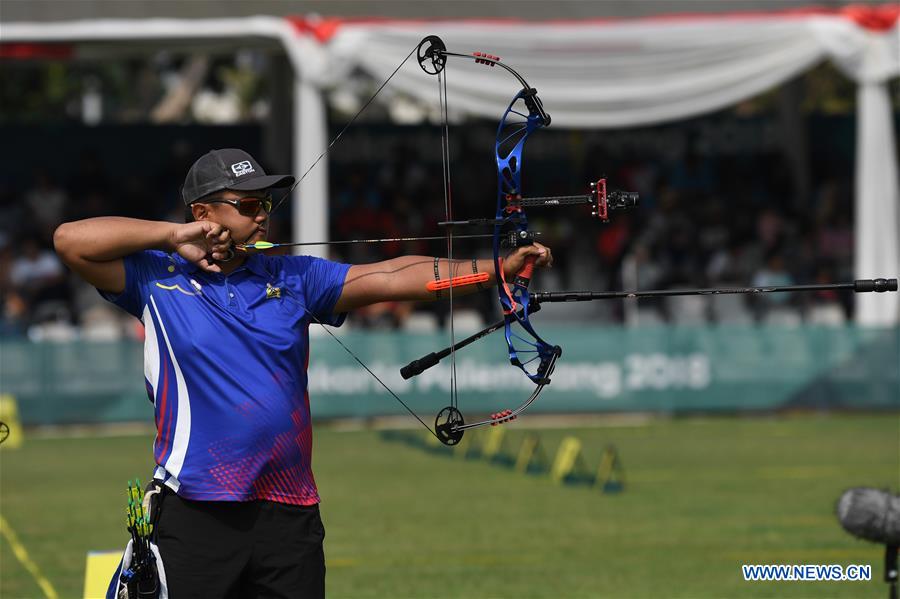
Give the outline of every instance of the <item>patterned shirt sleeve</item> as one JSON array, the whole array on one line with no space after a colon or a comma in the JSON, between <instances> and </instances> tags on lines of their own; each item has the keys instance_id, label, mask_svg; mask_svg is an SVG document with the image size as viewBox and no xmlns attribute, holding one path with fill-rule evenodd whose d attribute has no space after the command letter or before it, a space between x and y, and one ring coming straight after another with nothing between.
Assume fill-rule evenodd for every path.
<instances>
[{"instance_id":1,"label":"patterned shirt sleeve","mask_svg":"<svg viewBox=\"0 0 900 599\"><path fill-rule=\"evenodd\" d=\"M137 318L141 317L149 296L148 288L151 282L159 278L160 274L166 272L166 268L173 264L168 254L155 250L146 250L123 257L125 272L125 288L122 293L118 294L102 290L98 290L101 296L108 301L120 307Z\"/></svg>"},{"instance_id":2,"label":"patterned shirt sleeve","mask_svg":"<svg viewBox=\"0 0 900 599\"><path fill-rule=\"evenodd\" d=\"M300 277L298 283L301 288L306 303L305 307L312 316L323 324L337 327L343 323L346 317L346 313L334 314L333 310L342 292L347 273L351 265L334 262L320 258L308 256L289 256L284 258L284 269L291 275Z\"/></svg>"}]
</instances>

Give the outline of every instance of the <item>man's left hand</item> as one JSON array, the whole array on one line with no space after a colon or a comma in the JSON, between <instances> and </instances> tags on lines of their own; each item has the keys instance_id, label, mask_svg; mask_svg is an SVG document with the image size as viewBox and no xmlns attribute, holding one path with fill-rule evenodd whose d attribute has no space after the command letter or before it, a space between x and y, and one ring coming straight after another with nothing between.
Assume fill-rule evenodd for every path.
<instances>
[{"instance_id":1,"label":"man's left hand","mask_svg":"<svg viewBox=\"0 0 900 599\"><path fill-rule=\"evenodd\" d=\"M508 255L504 260L503 266L504 276L507 280L511 280L523 269L527 256L536 256L535 267L548 268L552 267L553 261L551 250L548 247L536 242L531 245L519 247Z\"/></svg>"}]
</instances>

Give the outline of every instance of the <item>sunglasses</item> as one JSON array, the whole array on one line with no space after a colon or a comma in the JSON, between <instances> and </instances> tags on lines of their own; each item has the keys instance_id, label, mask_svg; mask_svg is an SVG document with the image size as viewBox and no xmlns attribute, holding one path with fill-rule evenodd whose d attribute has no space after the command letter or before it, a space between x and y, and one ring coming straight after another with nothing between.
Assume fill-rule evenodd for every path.
<instances>
[{"instance_id":1,"label":"sunglasses","mask_svg":"<svg viewBox=\"0 0 900 599\"><path fill-rule=\"evenodd\" d=\"M249 196L238 199L230 200L222 198L206 200L200 203L205 203L209 204L216 203L224 203L229 204L236 208L241 215L253 217L257 215L261 208L267 214L271 212L273 205L273 201L271 195L267 195L262 197Z\"/></svg>"}]
</instances>

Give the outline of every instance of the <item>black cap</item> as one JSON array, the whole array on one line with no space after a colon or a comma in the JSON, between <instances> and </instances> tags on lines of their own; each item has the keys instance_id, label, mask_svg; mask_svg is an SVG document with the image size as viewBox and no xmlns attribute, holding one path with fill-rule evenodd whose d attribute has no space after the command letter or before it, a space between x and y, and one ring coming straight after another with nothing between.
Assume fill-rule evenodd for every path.
<instances>
[{"instance_id":1,"label":"black cap","mask_svg":"<svg viewBox=\"0 0 900 599\"><path fill-rule=\"evenodd\" d=\"M228 148L210 151L198 159L189 170L182 188L182 198L186 206L211 193L227 189L245 191L289 187L294 184L294 177L289 175L267 175L257 161L248 153L239 149Z\"/></svg>"}]
</instances>

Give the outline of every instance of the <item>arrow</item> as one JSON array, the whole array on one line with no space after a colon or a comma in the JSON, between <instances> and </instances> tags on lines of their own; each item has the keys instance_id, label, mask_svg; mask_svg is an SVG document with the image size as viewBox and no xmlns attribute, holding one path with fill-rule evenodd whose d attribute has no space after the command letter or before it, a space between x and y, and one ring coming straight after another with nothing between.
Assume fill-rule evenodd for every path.
<instances>
[{"instance_id":1,"label":"arrow","mask_svg":"<svg viewBox=\"0 0 900 599\"><path fill-rule=\"evenodd\" d=\"M420 241L446 241L446 236L426 236L424 237L410 237L375 239L366 239L331 241L305 242L291 243L275 243L266 241L244 244L236 244L235 248L240 251L244 251L252 249L257 250L267 250L280 247L351 244L362 243L382 243L397 242ZM471 234L469 235L458 235L453 237L453 239L483 238L491 238L493 234Z\"/></svg>"}]
</instances>

